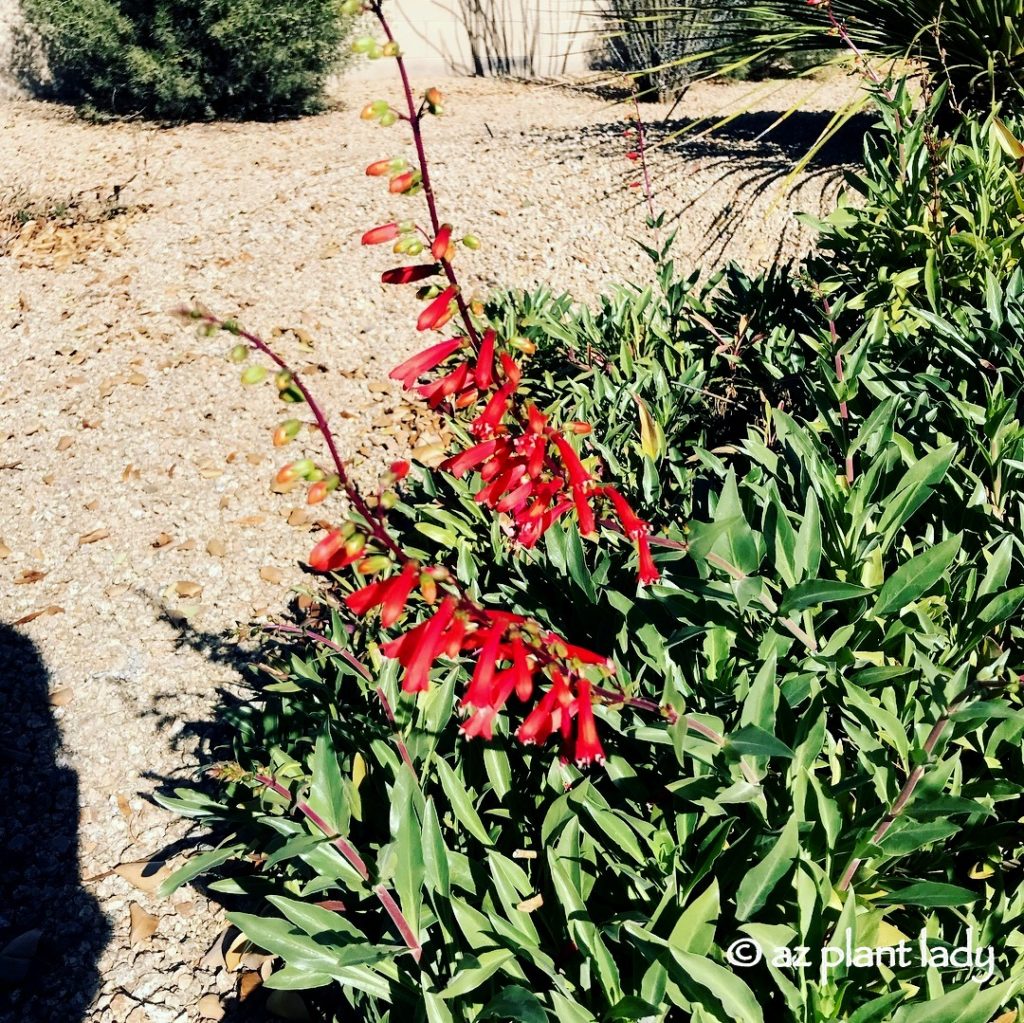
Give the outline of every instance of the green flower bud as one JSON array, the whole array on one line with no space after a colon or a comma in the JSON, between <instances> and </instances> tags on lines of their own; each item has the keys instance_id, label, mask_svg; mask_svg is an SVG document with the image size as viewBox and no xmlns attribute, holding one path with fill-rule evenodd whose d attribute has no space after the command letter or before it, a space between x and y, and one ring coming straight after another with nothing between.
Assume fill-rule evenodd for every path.
<instances>
[{"instance_id":1,"label":"green flower bud","mask_svg":"<svg viewBox=\"0 0 1024 1023\"><path fill-rule=\"evenodd\" d=\"M249 347L244 344L238 344L231 348L228 357L232 363L238 364L246 361L249 355Z\"/></svg>"},{"instance_id":2,"label":"green flower bud","mask_svg":"<svg viewBox=\"0 0 1024 1023\"><path fill-rule=\"evenodd\" d=\"M265 380L268 372L265 366L259 365L253 365L246 368L241 375L241 382L243 385L250 386L258 384Z\"/></svg>"}]
</instances>

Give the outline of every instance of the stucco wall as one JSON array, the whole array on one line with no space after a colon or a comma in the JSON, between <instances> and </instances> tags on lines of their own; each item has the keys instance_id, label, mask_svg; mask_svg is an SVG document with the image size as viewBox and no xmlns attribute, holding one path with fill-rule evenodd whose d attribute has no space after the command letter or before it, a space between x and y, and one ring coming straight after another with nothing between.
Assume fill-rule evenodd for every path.
<instances>
[{"instance_id":1,"label":"stucco wall","mask_svg":"<svg viewBox=\"0 0 1024 1023\"><path fill-rule=\"evenodd\" d=\"M596 43L593 13L597 0L392 0L391 8L395 34L416 73L472 73L488 62L488 55L510 58L512 74L544 77L585 70ZM362 75L390 74L385 62L357 61L352 72ZM475 27L477 61L470 41L471 27Z\"/></svg>"},{"instance_id":2,"label":"stucco wall","mask_svg":"<svg viewBox=\"0 0 1024 1023\"><path fill-rule=\"evenodd\" d=\"M401 43L411 68L417 74L473 73L482 63L486 72L489 58L510 59L508 70L517 75L546 77L585 70L596 42L593 12L597 0L390 0L395 35ZM18 0L0 0L0 101L16 94L17 88L10 72L11 49L16 25L20 24ZM388 76L394 73L390 62L355 59L347 72L362 77ZM467 26L476 26L477 45L474 49Z\"/></svg>"}]
</instances>

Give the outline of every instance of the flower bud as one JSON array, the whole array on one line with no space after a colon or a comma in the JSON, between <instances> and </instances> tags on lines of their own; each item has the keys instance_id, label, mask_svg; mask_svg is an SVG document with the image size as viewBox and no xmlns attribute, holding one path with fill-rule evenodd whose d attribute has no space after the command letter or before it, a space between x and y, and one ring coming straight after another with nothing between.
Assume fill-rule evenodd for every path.
<instances>
[{"instance_id":1,"label":"flower bud","mask_svg":"<svg viewBox=\"0 0 1024 1023\"><path fill-rule=\"evenodd\" d=\"M375 41L369 51L367 51L367 57L372 60L379 60L383 54L383 50L380 44Z\"/></svg>"},{"instance_id":2,"label":"flower bud","mask_svg":"<svg viewBox=\"0 0 1024 1023\"><path fill-rule=\"evenodd\" d=\"M423 243L417 239L411 239L405 250L405 254L414 257L419 255L423 252L425 247Z\"/></svg>"},{"instance_id":3,"label":"flower bud","mask_svg":"<svg viewBox=\"0 0 1024 1023\"><path fill-rule=\"evenodd\" d=\"M437 599L437 586L435 580L428 574L425 573L421 575L419 583L420 587L420 592L425 602L429 605L433 605Z\"/></svg>"},{"instance_id":4,"label":"flower bud","mask_svg":"<svg viewBox=\"0 0 1024 1023\"><path fill-rule=\"evenodd\" d=\"M243 385L250 386L261 383L267 376L267 368L261 365L253 365L248 367L241 373L241 382Z\"/></svg>"},{"instance_id":5,"label":"flower bud","mask_svg":"<svg viewBox=\"0 0 1024 1023\"><path fill-rule=\"evenodd\" d=\"M311 459L305 458L292 463L290 467L296 477L308 479L317 471L315 464Z\"/></svg>"},{"instance_id":6,"label":"flower bud","mask_svg":"<svg viewBox=\"0 0 1024 1023\"><path fill-rule=\"evenodd\" d=\"M372 229L363 235L361 241L361 245L373 245L391 242L399 237L399 225L396 223L390 223Z\"/></svg>"},{"instance_id":7,"label":"flower bud","mask_svg":"<svg viewBox=\"0 0 1024 1023\"><path fill-rule=\"evenodd\" d=\"M312 506L323 502L327 497L329 492L326 481L322 480L314 483L309 489L307 493L307 504Z\"/></svg>"},{"instance_id":8,"label":"flower bud","mask_svg":"<svg viewBox=\"0 0 1024 1023\"><path fill-rule=\"evenodd\" d=\"M591 433L592 429L591 424L581 421L573 421L567 424L567 429L571 432L577 435L585 435Z\"/></svg>"},{"instance_id":9,"label":"flower bud","mask_svg":"<svg viewBox=\"0 0 1024 1023\"><path fill-rule=\"evenodd\" d=\"M366 543L366 539L365 535L359 532L354 532L347 540L345 544L346 554L350 557L354 557L365 548ZM350 523L345 523L348 525L355 525Z\"/></svg>"},{"instance_id":10,"label":"flower bud","mask_svg":"<svg viewBox=\"0 0 1024 1023\"><path fill-rule=\"evenodd\" d=\"M439 260L443 259L448 251L452 235L453 227L449 224L443 224L439 230L434 240L431 248L431 252L435 260Z\"/></svg>"},{"instance_id":11,"label":"flower bud","mask_svg":"<svg viewBox=\"0 0 1024 1023\"><path fill-rule=\"evenodd\" d=\"M312 471L306 474L305 478L307 482L314 483L319 483L325 479L325 473L319 467L315 467Z\"/></svg>"},{"instance_id":12,"label":"flower bud","mask_svg":"<svg viewBox=\"0 0 1024 1023\"><path fill-rule=\"evenodd\" d=\"M291 386L293 382L292 374L288 371L282 369L275 373L274 380L279 391L282 391Z\"/></svg>"},{"instance_id":13,"label":"flower bud","mask_svg":"<svg viewBox=\"0 0 1024 1023\"><path fill-rule=\"evenodd\" d=\"M423 265L396 267L383 273L381 279L383 284L409 284L435 276L439 270L438 264L424 264Z\"/></svg>"},{"instance_id":14,"label":"flower bud","mask_svg":"<svg viewBox=\"0 0 1024 1023\"><path fill-rule=\"evenodd\" d=\"M229 352L228 357L231 362L237 364L244 362L248 358L250 350L248 346L244 344L239 344L232 347Z\"/></svg>"},{"instance_id":15,"label":"flower bud","mask_svg":"<svg viewBox=\"0 0 1024 1023\"><path fill-rule=\"evenodd\" d=\"M368 53L376 43L371 37L363 36L355 39L351 44L351 48L354 53Z\"/></svg>"},{"instance_id":16,"label":"flower bud","mask_svg":"<svg viewBox=\"0 0 1024 1023\"><path fill-rule=\"evenodd\" d=\"M534 355L537 349L535 343L524 337L517 337L512 339L508 342L509 346L514 348L522 352L527 355Z\"/></svg>"},{"instance_id":17,"label":"flower bud","mask_svg":"<svg viewBox=\"0 0 1024 1023\"><path fill-rule=\"evenodd\" d=\"M401 55L401 51L397 42L389 41L382 49L383 56L388 57L397 57Z\"/></svg>"},{"instance_id":18,"label":"flower bud","mask_svg":"<svg viewBox=\"0 0 1024 1023\"><path fill-rule=\"evenodd\" d=\"M414 171L408 170L393 176L389 183L389 191L394 194L401 194L410 191L418 182L418 173Z\"/></svg>"},{"instance_id":19,"label":"flower bud","mask_svg":"<svg viewBox=\"0 0 1024 1023\"><path fill-rule=\"evenodd\" d=\"M275 477L274 483L281 485L286 485L293 482L298 479L300 474L296 470L295 463L288 463L280 468Z\"/></svg>"},{"instance_id":20,"label":"flower bud","mask_svg":"<svg viewBox=\"0 0 1024 1023\"><path fill-rule=\"evenodd\" d=\"M480 239L476 236L471 234L463 237L462 240L462 244L467 248L471 250L478 250L481 244Z\"/></svg>"},{"instance_id":21,"label":"flower bud","mask_svg":"<svg viewBox=\"0 0 1024 1023\"><path fill-rule=\"evenodd\" d=\"M357 570L360 574L367 575L375 574L384 570L390 567L392 563L390 558L385 555L379 554L377 555L372 555L362 560L357 566Z\"/></svg>"},{"instance_id":22,"label":"flower bud","mask_svg":"<svg viewBox=\"0 0 1024 1023\"><path fill-rule=\"evenodd\" d=\"M362 13L363 9L362 0L343 0L340 10L344 16L354 16Z\"/></svg>"},{"instance_id":23,"label":"flower bud","mask_svg":"<svg viewBox=\"0 0 1024 1023\"><path fill-rule=\"evenodd\" d=\"M296 419L289 419L280 424L275 431L273 437L273 443L275 447L280 447L285 445L294 439L300 431L302 423Z\"/></svg>"},{"instance_id":24,"label":"flower bud","mask_svg":"<svg viewBox=\"0 0 1024 1023\"><path fill-rule=\"evenodd\" d=\"M301 391L293 385L291 385L279 391L278 396L281 401L291 404L303 403L305 399Z\"/></svg>"},{"instance_id":25,"label":"flower bud","mask_svg":"<svg viewBox=\"0 0 1024 1023\"><path fill-rule=\"evenodd\" d=\"M393 126L398 120L398 116L396 112L390 109L379 117L379 124L385 128Z\"/></svg>"}]
</instances>

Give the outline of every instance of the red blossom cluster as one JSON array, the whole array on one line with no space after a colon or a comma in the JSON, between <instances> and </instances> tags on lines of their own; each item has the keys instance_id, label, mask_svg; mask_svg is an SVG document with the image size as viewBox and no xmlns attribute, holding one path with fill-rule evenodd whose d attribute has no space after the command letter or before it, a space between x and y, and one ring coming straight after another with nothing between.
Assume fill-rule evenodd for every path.
<instances>
[{"instance_id":1,"label":"red blossom cluster","mask_svg":"<svg viewBox=\"0 0 1024 1023\"><path fill-rule=\"evenodd\" d=\"M523 547L531 547L563 516L575 516L581 535L596 538L598 521L614 520L638 550L640 584L654 583L659 576L650 553L650 529L616 488L603 480L603 468L596 456L579 453L570 437L590 434L590 424L573 422L560 429L533 403L520 399L521 359L533 354L534 346L524 338L500 339L494 329L479 330L452 267L458 243L475 250L480 242L470 234L456 240L453 227L438 218L421 131L423 116L441 114L443 96L431 88L417 105L398 49L377 3L365 8L377 16L388 38L373 45L398 61L408 108L401 113L382 100L367 105L362 116L386 126L402 121L409 125L417 151L418 167L401 157L378 160L366 167L367 176L387 177L391 194L425 194L430 227L400 220L372 228L361 237L364 245L390 244L395 254L428 261L397 266L382 273L383 284L418 284L424 305L415 323L418 331L438 331L461 316L461 331L412 356L390 375L422 396L431 408L467 417L473 444L443 461L441 468L459 478L475 472L481 478L476 501L502 515L508 536ZM595 695L591 677L606 677L615 671L608 659L575 645L521 615L482 607L468 596L445 566L422 566L403 551L387 529L386 516L398 496L386 489L367 501L348 479L322 412L299 379L287 378L309 404L334 459L336 472L328 476L306 458L289 464L278 473L277 486L310 482L309 503L317 503L338 486L345 491L357 515L330 532L312 549L308 564L318 572L335 572L350 566L358 576L372 577L344 599L351 613L364 617L379 610L381 627L389 629L399 623L414 598L428 609L425 619L381 645L382 653L402 664L402 689L411 694L429 689L431 670L442 660L469 659L475 667L461 703L467 714L462 730L468 736L492 737L495 720L512 695L531 704L539 687L546 685L515 733L520 742L542 742L558 734L565 753L583 765L604 759L592 709ZM288 444L299 430L292 419L275 432L274 445ZM410 470L408 462L392 464L384 488L400 482ZM287 369L261 340L233 328L282 367Z\"/></svg>"}]
</instances>

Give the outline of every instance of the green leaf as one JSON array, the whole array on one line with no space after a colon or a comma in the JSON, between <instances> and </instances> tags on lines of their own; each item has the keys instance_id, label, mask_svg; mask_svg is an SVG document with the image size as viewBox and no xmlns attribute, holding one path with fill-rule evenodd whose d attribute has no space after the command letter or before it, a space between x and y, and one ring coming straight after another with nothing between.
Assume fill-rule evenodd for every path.
<instances>
[{"instance_id":1,"label":"green leaf","mask_svg":"<svg viewBox=\"0 0 1024 1023\"><path fill-rule=\"evenodd\" d=\"M881 904L912 905L935 907L952 907L968 905L976 901L980 897L975 893L960 886L937 882L918 882L905 888L890 892L876 901Z\"/></svg>"},{"instance_id":2,"label":"green leaf","mask_svg":"<svg viewBox=\"0 0 1024 1023\"><path fill-rule=\"evenodd\" d=\"M711 992L727 1012L730 1023L763 1023L764 1017L752 991L735 971L729 970L708 958L673 949L670 954L682 968L688 979Z\"/></svg>"},{"instance_id":3,"label":"green leaf","mask_svg":"<svg viewBox=\"0 0 1024 1023\"><path fill-rule=\"evenodd\" d=\"M442 998L448 999L473 993L492 975L515 958L512 951L505 949L498 949L481 953L477 958L470 957L463 961L466 965L460 966L454 978L440 994Z\"/></svg>"},{"instance_id":4,"label":"green leaf","mask_svg":"<svg viewBox=\"0 0 1024 1023\"><path fill-rule=\"evenodd\" d=\"M480 1021L494 1019L517 1021L515 1023L548 1023L548 1017L543 1005L533 992L519 985L508 985L487 1004L475 1018Z\"/></svg>"},{"instance_id":5,"label":"green leaf","mask_svg":"<svg viewBox=\"0 0 1024 1023\"><path fill-rule=\"evenodd\" d=\"M348 802L336 753L329 732L325 731L317 738L315 749L310 762L312 781L307 802L312 810L325 822L332 835L345 835L349 826Z\"/></svg>"},{"instance_id":6,"label":"green leaf","mask_svg":"<svg viewBox=\"0 0 1024 1023\"><path fill-rule=\"evenodd\" d=\"M313 972L286 966L271 975L263 986L270 990L308 990L323 987L332 983L334 979L330 974Z\"/></svg>"},{"instance_id":7,"label":"green leaf","mask_svg":"<svg viewBox=\"0 0 1024 1023\"><path fill-rule=\"evenodd\" d=\"M226 862L233 857L245 855L246 847L240 842L191 857L183 866L171 874L157 889L157 893L162 897L166 898L179 887L196 877Z\"/></svg>"},{"instance_id":8,"label":"green leaf","mask_svg":"<svg viewBox=\"0 0 1024 1023\"><path fill-rule=\"evenodd\" d=\"M456 825L463 828L479 841L488 847L492 846L493 842L485 827L463 782L454 772L444 759L439 757L433 762L446 795L451 804Z\"/></svg>"},{"instance_id":9,"label":"green leaf","mask_svg":"<svg viewBox=\"0 0 1024 1023\"><path fill-rule=\"evenodd\" d=\"M421 842L423 854L426 881L441 897L447 899L450 894L449 853L444 840L433 798L427 800L424 813Z\"/></svg>"},{"instance_id":10,"label":"green leaf","mask_svg":"<svg viewBox=\"0 0 1024 1023\"><path fill-rule=\"evenodd\" d=\"M944 574L959 551L962 538L958 534L906 562L883 584L872 613L878 617L901 609L912 603L933 586Z\"/></svg>"},{"instance_id":11,"label":"green leaf","mask_svg":"<svg viewBox=\"0 0 1024 1023\"><path fill-rule=\"evenodd\" d=\"M736 918L741 921L747 920L763 906L774 887L789 870L799 850L797 814L793 813L776 841L764 858L744 875L737 890L736 901Z\"/></svg>"},{"instance_id":12,"label":"green leaf","mask_svg":"<svg viewBox=\"0 0 1024 1023\"><path fill-rule=\"evenodd\" d=\"M793 750L774 736L755 725L745 725L726 737L726 746L743 755L748 755L790 758L794 756Z\"/></svg>"},{"instance_id":13,"label":"green leaf","mask_svg":"<svg viewBox=\"0 0 1024 1023\"><path fill-rule=\"evenodd\" d=\"M802 582L791 588L784 595L779 608L779 613L784 616L794 611L799 611L821 604L860 598L870 595L872 591L865 587L841 581L833 580L812 579Z\"/></svg>"}]
</instances>

